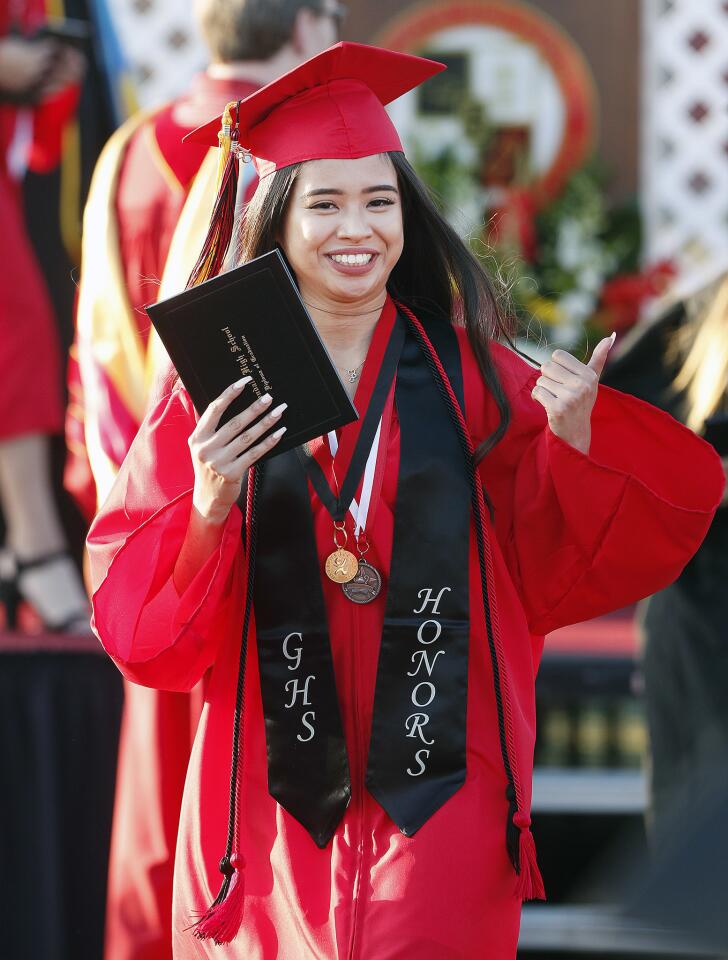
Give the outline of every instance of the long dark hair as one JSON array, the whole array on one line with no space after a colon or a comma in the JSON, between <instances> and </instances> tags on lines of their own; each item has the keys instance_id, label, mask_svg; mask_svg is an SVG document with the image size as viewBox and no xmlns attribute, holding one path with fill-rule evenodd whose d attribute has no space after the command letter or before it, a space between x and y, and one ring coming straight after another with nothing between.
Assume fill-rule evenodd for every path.
<instances>
[{"instance_id":1,"label":"long dark hair","mask_svg":"<svg viewBox=\"0 0 728 960\"><path fill-rule=\"evenodd\" d=\"M484 382L495 400L499 413L499 425L476 449L478 462L503 437L510 420L510 407L494 363L489 345L491 340L501 340L513 346L515 321L511 313L503 309L489 277L478 260L443 217L428 189L419 178L402 153L391 151L388 155L396 171L403 206L404 240L403 251L389 278L388 287L390 294L424 319L431 314L465 327ZM247 209L238 239L237 262L245 262L274 249L281 233L288 203L301 163L284 167L262 180Z\"/></svg>"}]
</instances>

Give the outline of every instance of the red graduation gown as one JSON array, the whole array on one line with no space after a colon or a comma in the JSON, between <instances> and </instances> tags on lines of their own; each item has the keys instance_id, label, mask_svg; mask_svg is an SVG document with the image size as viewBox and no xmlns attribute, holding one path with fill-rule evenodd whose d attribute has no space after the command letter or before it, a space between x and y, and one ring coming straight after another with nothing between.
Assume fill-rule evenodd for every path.
<instances>
[{"instance_id":1,"label":"red graduation gown","mask_svg":"<svg viewBox=\"0 0 728 960\"><path fill-rule=\"evenodd\" d=\"M467 777L464 786L411 838L405 838L363 786L385 594L367 606L351 604L336 585L323 578L335 673L351 770L352 801L330 844L324 850L268 795L265 739L255 642L251 642L246 680L241 848L247 862L245 918L235 942L225 947L197 941L186 927L209 906L219 886L218 860L225 848L232 722L243 604L241 517L237 507L229 514L221 544L180 597L171 576L189 517L193 477L186 440L196 421L187 393L179 386L151 411L133 445L111 497L95 521L89 537L96 631L125 676L141 684L186 691L204 676L205 704L187 776L175 866L174 957L189 958L417 960L513 960L521 910L505 845L507 803L474 537L470 562L471 626L467 723ZM492 540L497 604L513 713L517 769L529 800L535 726L534 682L545 632L625 605L671 581L700 543L720 497L724 477L712 449L666 415L637 400L602 387L593 415L593 445L586 457L551 434L542 408L529 394L538 374L508 349L492 347L512 408L512 423L504 439L486 459L480 472L497 511ZM368 522L372 561L387 576L391 548L399 450L399 429L395 410L386 439L381 498ZM468 426L476 442L489 435L498 417L463 332L459 330ZM321 563L331 550L332 522L316 497L311 498Z\"/></svg>"}]
</instances>

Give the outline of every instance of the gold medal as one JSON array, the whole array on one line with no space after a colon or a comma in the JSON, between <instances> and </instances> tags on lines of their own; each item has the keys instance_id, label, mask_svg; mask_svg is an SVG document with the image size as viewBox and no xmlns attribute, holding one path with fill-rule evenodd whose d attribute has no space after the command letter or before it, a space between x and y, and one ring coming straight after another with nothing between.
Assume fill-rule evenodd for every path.
<instances>
[{"instance_id":1,"label":"gold medal","mask_svg":"<svg viewBox=\"0 0 728 960\"><path fill-rule=\"evenodd\" d=\"M348 583L355 577L358 571L359 565L357 558L350 552L342 547L339 547L327 557L325 564L325 571L330 580L340 584Z\"/></svg>"},{"instance_id":2,"label":"gold medal","mask_svg":"<svg viewBox=\"0 0 728 960\"><path fill-rule=\"evenodd\" d=\"M348 538L344 521L334 521L334 545L336 549L327 558L325 562L325 572L329 579L336 583L341 584L347 583L357 575L359 563L355 555L346 549Z\"/></svg>"}]
</instances>

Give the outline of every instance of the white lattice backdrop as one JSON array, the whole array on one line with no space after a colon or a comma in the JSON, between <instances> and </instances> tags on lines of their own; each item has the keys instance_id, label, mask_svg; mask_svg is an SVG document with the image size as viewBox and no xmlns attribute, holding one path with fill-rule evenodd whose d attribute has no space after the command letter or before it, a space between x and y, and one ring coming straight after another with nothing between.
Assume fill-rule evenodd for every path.
<instances>
[{"instance_id":1,"label":"white lattice backdrop","mask_svg":"<svg viewBox=\"0 0 728 960\"><path fill-rule=\"evenodd\" d=\"M191 0L109 0L109 6L120 43L130 66L137 100L141 107L156 106L178 95L185 89L194 73L204 66L208 55L194 23Z\"/></svg>"},{"instance_id":2,"label":"white lattice backdrop","mask_svg":"<svg viewBox=\"0 0 728 960\"><path fill-rule=\"evenodd\" d=\"M723 0L643 0L642 190L647 260L668 256L677 259L683 284L711 271L711 264L725 261L728 254L728 3Z\"/></svg>"}]
</instances>

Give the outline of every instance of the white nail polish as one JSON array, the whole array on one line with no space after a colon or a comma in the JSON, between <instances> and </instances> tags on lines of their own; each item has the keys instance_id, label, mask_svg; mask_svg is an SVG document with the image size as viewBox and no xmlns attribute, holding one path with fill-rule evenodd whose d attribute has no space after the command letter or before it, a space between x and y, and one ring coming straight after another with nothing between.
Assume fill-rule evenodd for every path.
<instances>
[{"instance_id":1,"label":"white nail polish","mask_svg":"<svg viewBox=\"0 0 728 960\"><path fill-rule=\"evenodd\" d=\"M287 428L286 426L280 428L272 434L272 437L276 439L280 437L286 432Z\"/></svg>"},{"instance_id":2,"label":"white nail polish","mask_svg":"<svg viewBox=\"0 0 728 960\"><path fill-rule=\"evenodd\" d=\"M287 403L283 403L270 412L270 416L276 418L280 417L287 408Z\"/></svg>"},{"instance_id":3,"label":"white nail polish","mask_svg":"<svg viewBox=\"0 0 728 960\"><path fill-rule=\"evenodd\" d=\"M252 377L248 376L243 378L242 378L233 384L233 388L237 390L237 389L241 389L252 380Z\"/></svg>"},{"instance_id":4,"label":"white nail polish","mask_svg":"<svg viewBox=\"0 0 728 960\"><path fill-rule=\"evenodd\" d=\"M259 403L264 404L269 404L272 400L272 396L268 393L266 393L259 398Z\"/></svg>"}]
</instances>

